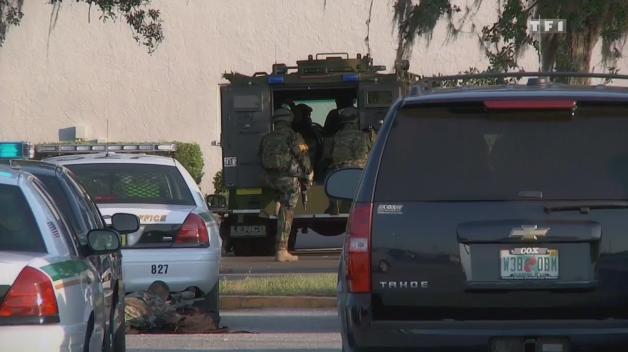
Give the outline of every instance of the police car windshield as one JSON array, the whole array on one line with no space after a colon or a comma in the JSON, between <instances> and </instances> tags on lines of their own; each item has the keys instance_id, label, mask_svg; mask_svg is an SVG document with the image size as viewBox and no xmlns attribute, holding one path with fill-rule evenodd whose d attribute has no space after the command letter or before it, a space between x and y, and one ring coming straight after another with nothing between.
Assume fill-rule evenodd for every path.
<instances>
[{"instance_id":1,"label":"police car windshield","mask_svg":"<svg viewBox=\"0 0 628 352\"><path fill-rule=\"evenodd\" d=\"M628 109L620 107L579 103L574 118L564 111L550 112L488 112L469 106L458 105L404 108L393 126L383 155L375 197L377 201L464 201L519 200L526 191L542 194L542 200L617 200L628 199L628 139L625 132L628 128Z\"/></svg>"},{"instance_id":2,"label":"police car windshield","mask_svg":"<svg viewBox=\"0 0 628 352\"><path fill-rule=\"evenodd\" d=\"M66 165L79 179L86 190L94 199L96 203L126 203L149 204L194 205L194 200L183 178L174 166L144 164L127 164L121 163L101 164L90 164Z\"/></svg>"},{"instance_id":3,"label":"police car windshield","mask_svg":"<svg viewBox=\"0 0 628 352\"><path fill-rule=\"evenodd\" d=\"M46 252L45 245L33 214L21 190L16 186L0 185L0 251Z\"/></svg>"}]
</instances>

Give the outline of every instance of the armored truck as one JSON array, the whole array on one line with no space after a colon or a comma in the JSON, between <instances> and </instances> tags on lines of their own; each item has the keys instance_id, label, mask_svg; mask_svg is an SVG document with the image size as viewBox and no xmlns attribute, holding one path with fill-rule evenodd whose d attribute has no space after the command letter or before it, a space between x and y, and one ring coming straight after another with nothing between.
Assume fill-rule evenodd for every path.
<instances>
[{"instance_id":1,"label":"armored truck","mask_svg":"<svg viewBox=\"0 0 628 352\"><path fill-rule=\"evenodd\" d=\"M297 110L304 106L311 116L311 123L307 121L308 136L304 136L310 146L310 157L315 170L315 181L308 193L308 201L305 208L302 199L297 206L290 243L292 247L299 235L307 233L317 236L336 236L344 233L349 207L348 203L341 204L336 211L329 211L329 201L323 189L325 177L329 170L323 159L326 144L333 136L334 130L333 115L338 109L354 105L360 110L360 128L375 134L384 121L386 112L392 103L407 92L415 77L408 72L408 61L395 63L394 73L385 73L386 67L373 64L372 56L359 54L353 57L346 53L322 53L308 56L305 60L298 60L295 67L280 63L272 65L271 72L256 72L251 75L236 73L225 73L224 78L230 82L220 86L221 106L221 142L223 157L223 176L228 195L224 197L214 195L207 197L215 211L223 213L222 234L225 243L232 247L236 255L262 255L271 253L274 247L277 217L275 213L276 205L272 192L264 183L264 172L258 152L261 138L272 129L271 118L275 109L282 107L290 107L298 118Z\"/></svg>"}]
</instances>

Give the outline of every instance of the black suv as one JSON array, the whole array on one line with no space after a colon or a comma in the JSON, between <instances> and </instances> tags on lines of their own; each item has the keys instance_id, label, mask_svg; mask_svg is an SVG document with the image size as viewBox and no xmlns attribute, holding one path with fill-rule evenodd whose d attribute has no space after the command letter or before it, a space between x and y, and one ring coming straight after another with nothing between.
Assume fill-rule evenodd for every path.
<instances>
[{"instance_id":1,"label":"black suv","mask_svg":"<svg viewBox=\"0 0 628 352\"><path fill-rule=\"evenodd\" d=\"M341 319L343 351L492 351L527 352L628 351L628 89L607 87L573 87L548 83L480 88L444 89L405 97L391 107L365 170L345 169L328 176L326 193L335 198L354 199L340 268L338 308Z\"/></svg>"},{"instance_id":2,"label":"black suv","mask_svg":"<svg viewBox=\"0 0 628 352\"><path fill-rule=\"evenodd\" d=\"M76 235L75 242L80 244L79 250L81 255L89 258L101 276L107 315L107 323L103 345L104 351L125 351L125 336L124 287L123 283L120 251L113 254L99 255L92 255L87 244L87 235L91 230L102 229L107 227L96 205L91 198L78 182L70 170L64 167L42 162L33 161L11 160L12 167L21 169L37 177L58 207L71 234ZM112 228L121 233L129 233L139 230L139 220L136 215L119 213L112 216Z\"/></svg>"}]
</instances>

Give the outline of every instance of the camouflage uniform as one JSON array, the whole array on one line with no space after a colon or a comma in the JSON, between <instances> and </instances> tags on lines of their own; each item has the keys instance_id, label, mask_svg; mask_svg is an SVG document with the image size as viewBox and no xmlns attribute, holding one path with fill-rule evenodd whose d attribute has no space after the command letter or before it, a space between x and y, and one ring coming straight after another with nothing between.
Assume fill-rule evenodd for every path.
<instances>
[{"instance_id":1,"label":"camouflage uniform","mask_svg":"<svg viewBox=\"0 0 628 352\"><path fill-rule=\"evenodd\" d=\"M308 146L309 150L308 152L312 166L314 166L319 159L319 155L321 151L319 144L321 144L320 137L315 129L313 128L311 116L312 108L305 104L299 104L292 110L296 116L293 125L293 129L302 136Z\"/></svg>"},{"instance_id":2,"label":"camouflage uniform","mask_svg":"<svg viewBox=\"0 0 628 352\"><path fill-rule=\"evenodd\" d=\"M327 156L330 165L329 170L331 171L343 168L365 168L368 159L369 153L372 148L374 140L374 134L360 130L359 121L359 111L353 107L349 107L340 110L339 113L341 128L335 135L331 141ZM337 200L330 199L329 207L326 212L332 214L339 214L339 205Z\"/></svg>"},{"instance_id":3,"label":"camouflage uniform","mask_svg":"<svg viewBox=\"0 0 628 352\"><path fill-rule=\"evenodd\" d=\"M373 145L373 134L360 130L359 125L359 113L357 109L351 107L340 110L340 120L343 125L341 129L334 136L330 147L329 156L331 160L330 166L331 170L350 167L365 168L369 153Z\"/></svg>"},{"instance_id":4,"label":"camouflage uniform","mask_svg":"<svg viewBox=\"0 0 628 352\"><path fill-rule=\"evenodd\" d=\"M125 319L128 328L132 328L141 331L169 331L174 329L176 325L182 318L177 312L176 308L168 302L169 290L168 286L164 283L160 281L155 281L146 291L133 293L125 297Z\"/></svg>"},{"instance_id":5,"label":"camouflage uniform","mask_svg":"<svg viewBox=\"0 0 628 352\"><path fill-rule=\"evenodd\" d=\"M279 206L278 213L276 249L277 255L277 261L295 261L299 258L287 252L289 238L294 215L294 208L296 207L301 189L307 190L311 183L312 171L307 145L301 136L290 127L295 116L287 109L282 108L277 110L273 118L274 130L263 137L259 151L266 174L265 176L267 184L275 191L277 201Z\"/></svg>"}]
</instances>

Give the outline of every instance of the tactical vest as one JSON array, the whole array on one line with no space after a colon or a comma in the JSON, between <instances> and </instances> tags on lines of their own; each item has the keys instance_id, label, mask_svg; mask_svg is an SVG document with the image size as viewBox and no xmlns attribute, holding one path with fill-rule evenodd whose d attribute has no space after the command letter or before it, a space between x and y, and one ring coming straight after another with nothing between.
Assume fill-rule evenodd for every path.
<instances>
[{"instance_id":1,"label":"tactical vest","mask_svg":"<svg viewBox=\"0 0 628 352\"><path fill-rule=\"evenodd\" d=\"M368 137L364 132L357 129L349 128L344 128L336 133L333 140L332 159L332 165L337 166L350 166L364 167L368 158L368 154L370 150Z\"/></svg>"},{"instance_id":2,"label":"tactical vest","mask_svg":"<svg viewBox=\"0 0 628 352\"><path fill-rule=\"evenodd\" d=\"M294 143L296 139L295 132L288 128L279 128L264 136L262 140L261 151L262 166L267 171L279 173L288 173L292 172L296 163L296 159L293 153L292 147L290 143Z\"/></svg>"}]
</instances>

